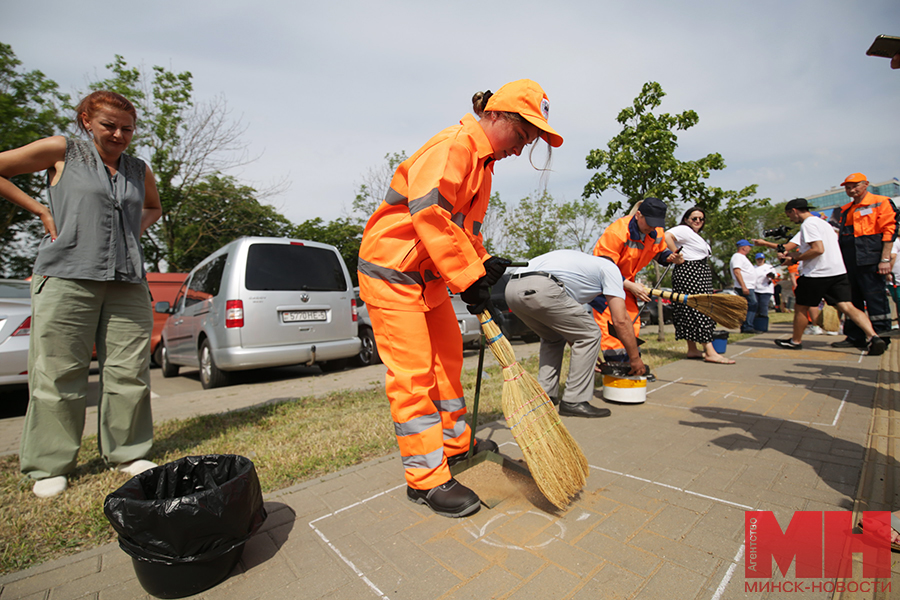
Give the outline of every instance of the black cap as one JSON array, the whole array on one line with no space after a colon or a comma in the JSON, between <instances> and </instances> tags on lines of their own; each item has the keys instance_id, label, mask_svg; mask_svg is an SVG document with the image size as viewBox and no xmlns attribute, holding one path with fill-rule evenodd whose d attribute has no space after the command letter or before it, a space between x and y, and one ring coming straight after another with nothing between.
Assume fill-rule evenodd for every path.
<instances>
[{"instance_id":1,"label":"black cap","mask_svg":"<svg viewBox=\"0 0 900 600\"><path fill-rule=\"evenodd\" d=\"M808 211L810 207L809 207L807 199L803 198L796 198L791 200L786 204L785 209L786 212L793 209L798 209L802 212Z\"/></svg>"},{"instance_id":2,"label":"black cap","mask_svg":"<svg viewBox=\"0 0 900 600\"><path fill-rule=\"evenodd\" d=\"M651 197L643 200L638 210L641 213L648 224L653 227L665 227L665 219L667 208L665 204L657 198Z\"/></svg>"}]
</instances>

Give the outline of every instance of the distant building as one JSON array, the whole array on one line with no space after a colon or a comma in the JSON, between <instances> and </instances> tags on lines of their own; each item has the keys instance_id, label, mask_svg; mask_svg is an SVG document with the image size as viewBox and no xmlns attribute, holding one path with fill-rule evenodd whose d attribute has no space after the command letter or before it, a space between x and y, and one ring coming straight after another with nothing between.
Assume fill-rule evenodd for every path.
<instances>
[{"instance_id":1,"label":"distant building","mask_svg":"<svg viewBox=\"0 0 900 600\"><path fill-rule=\"evenodd\" d=\"M837 186L826 192L805 197L810 205L821 211L827 210L842 206L851 200L846 194L843 186ZM895 177L891 180L875 184L870 183L868 190L872 194L885 196L893 198L900 197L900 179Z\"/></svg>"}]
</instances>

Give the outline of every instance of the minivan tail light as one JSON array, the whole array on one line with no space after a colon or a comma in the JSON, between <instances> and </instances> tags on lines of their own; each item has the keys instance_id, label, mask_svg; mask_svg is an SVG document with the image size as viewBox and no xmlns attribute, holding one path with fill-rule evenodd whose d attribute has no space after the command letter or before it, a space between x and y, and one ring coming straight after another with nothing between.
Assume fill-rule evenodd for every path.
<instances>
[{"instance_id":1,"label":"minivan tail light","mask_svg":"<svg viewBox=\"0 0 900 600\"><path fill-rule=\"evenodd\" d=\"M243 327L244 323L243 310L243 305L242 300L228 300L226 303L226 316L225 323L227 328L238 328Z\"/></svg>"},{"instance_id":2,"label":"minivan tail light","mask_svg":"<svg viewBox=\"0 0 900 600\"><path fill-rule=\"evenodd\" d=\"M351 299L351 305L352 321L354 322L358 321L358 313L357 304L355 299Z\"/></svg>"},{"instance_id":3,"label":"minivan tail light","mask_svg":"<svg viewBox=\"0 0 900 600\"><path fill-rule=\"evenodd\" d=\"M30 335L30 331L31 315L11 334L11 337L20 336L26 336Z\"/></svg>"}]
</instances>

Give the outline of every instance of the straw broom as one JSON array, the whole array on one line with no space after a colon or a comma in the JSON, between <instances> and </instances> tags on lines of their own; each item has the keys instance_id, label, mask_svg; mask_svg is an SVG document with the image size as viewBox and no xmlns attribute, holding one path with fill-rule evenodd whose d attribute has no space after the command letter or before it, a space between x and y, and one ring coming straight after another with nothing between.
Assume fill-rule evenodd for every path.
<instances>
[{"instance_id":1,"label":"straw broom","mask_svg":"<svg viewBox=\"0 0 900 600\"><path fill-rule=\"evenodd\" d=\"M741 296L726 294L683 294L656 289L647 289L648 294L684 304L711 318L717 323L726 328L738 328L745 321L747 313L747 300Z\"/></svg>"},{"instance_id":2,"label":"straw broom","mask_svg":"<svg viewBox=\"0 0 900 600\"><path fill-rule=\"evenodd\" d=\"M562 510L584 486L588 472L587 460L579 446L562 423L549 397L534 378L517 362L511 345L502 333L489 311L485 310L479 317L488 345L501 365L504 379L502 390L502 410L514 437L522 451L530 471L539 489L550 502Z\"/></svg>"}]
</instances>

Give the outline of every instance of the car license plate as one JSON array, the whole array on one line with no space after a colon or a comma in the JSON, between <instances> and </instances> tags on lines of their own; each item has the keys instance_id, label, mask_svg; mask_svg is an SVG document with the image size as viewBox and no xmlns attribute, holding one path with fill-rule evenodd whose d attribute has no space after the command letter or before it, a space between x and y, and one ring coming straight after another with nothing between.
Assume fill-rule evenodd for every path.
<instances>
[{"instance_id":1,"label":"car license plate","mask_svg":"<svg viewBox=\"0 0 900 600\"><path fill-rule=\"evenodd\" d=\"M305 311L286 311L282 312L282 316L283 322L297 322L320 321L325 321L327 317L325 310L307 310Z\"/></svg>"}]
</instances>

